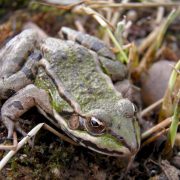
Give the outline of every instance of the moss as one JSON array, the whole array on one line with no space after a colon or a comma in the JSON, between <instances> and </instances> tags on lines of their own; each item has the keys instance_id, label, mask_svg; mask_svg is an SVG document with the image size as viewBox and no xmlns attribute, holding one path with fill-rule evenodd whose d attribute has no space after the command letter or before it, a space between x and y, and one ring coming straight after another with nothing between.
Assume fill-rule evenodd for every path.
<instances>
[{"instance_id":1,"label":"moss","mask_svg":"<svg viewBox=\"0 0 180 180\"><path fill-rule=\"evenodd\" d=\"M37 76L37 77L35 82L36 86L42 89L46 90L46 91L49 95L51 102L53 108L58 112L60 112L64 110L65 109L70 109L70 106L60 97L58 92L55 86L50 78L48 78L48 77L43 70L40 70L41 74L42 72L41 76Z\"/></svg>"},{"instance_id":2,"label":"moss","mask_svg":"<svg viewBox=\"0 0 180 180\"><path fill-rule=\"evenodd\" d=\"M44 55L47 60L53 65L52 67L56 74L58 75L64 86L64 87L80 105L82 111L87 112L92 110L96 108L97 109L101 108L107 110L111 107L115 105L119 98L112 87L98 70L97 65L94 60L92 55L86 49L72 43L65 43L60 41L56 42L56 39L50 39L47 46L50 50ZM50 94L52 106L59 112L64 111L72 111L71 107L61 98L60 99L59 94L51 79L48 78L44 72L40 71L39 75L36 80L36 85L39 87L44 89ZM54 43L57 45L52 45L54 40ZM58 47L61 46L61 49Z\"/></svg>"}]
</instances>

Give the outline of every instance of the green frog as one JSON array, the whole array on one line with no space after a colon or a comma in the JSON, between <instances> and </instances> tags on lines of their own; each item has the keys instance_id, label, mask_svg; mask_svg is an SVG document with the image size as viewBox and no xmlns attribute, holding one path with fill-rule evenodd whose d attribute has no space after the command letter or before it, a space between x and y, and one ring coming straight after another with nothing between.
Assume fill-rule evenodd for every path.
<instances>
[{"instance_id":1,"label":"green frog","mask_svg":"<svg viewBox=\"0 0 180 180\"><path fill-rule=\"evenodd\" d=\"M42 40L38 37L37 32L31 29L25 30L8 42L0 51L0 98L6 100L1 109L1 118L8 131L8 138L12 137L13 131L18 131L23 132L18 120L27 111L32 107L36 106L40 112L58 128L60 129L76 142L81 145L99 153L130 159L136 155L140 145L140 132L138 123L136 117L136 110L134 104L129 100L122 97L121 93L116 90L113 85L113 81L119 81L127 77L127 67L115 59L115 56L109 48L104 42L97 38L71 29L63 26L59 34L61 39L49 37Z\"/></svg>"}]
</instances>

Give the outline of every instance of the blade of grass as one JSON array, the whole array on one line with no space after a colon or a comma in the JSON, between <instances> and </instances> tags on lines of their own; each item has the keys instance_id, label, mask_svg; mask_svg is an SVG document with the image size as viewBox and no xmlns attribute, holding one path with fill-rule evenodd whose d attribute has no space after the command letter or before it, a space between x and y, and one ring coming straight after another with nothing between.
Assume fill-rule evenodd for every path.
<instances>
[{"instance_id":1,"label":"blade of grass","mask_svg":"<svg viewBox=\"0 0 180 180\"><path fill-rule=\"evenodd\" d=\"M172 153L172 149L174 145L176 136L179 123L180 117L179 118L180 112L180 90L177 96L177 100L175 106L174 113L172 118L172 122L170 126L167 139L164 150L163 149L163 154L164 158L168 158L170 157Z\"/></svg>"},{"instance_id":2,"label":"blade of grass","mask_svg":"<svg viewBox=\"0 0 180 180\"><path fill-rule=\"evenodd\" d=\"M169 85L168 86L170 91L172 92L173 90L173 88L175 84L177 78L178 72L180 69L180 59L175 66L174 70L172 71L169 81Z\"/></svg>"},{"instance_id":3,"label":"blade of grass","mask_svg":"<svg viewBox=\"0 0 180 180\"><path fill-rule=\"evenodd\" d=\"M177 133L178 124L180 119L180 90L178 90L177 96L173 96L174 91L174 87L177 80L178 71L180 68L180 60L179 60L174 69L172 73L171 74L167 90L164 99L165 97L165 101L163 103L162 109L160 113L161 117L162 117L165 108L166 109L171 107L172 111L174 110L172 118L172 122L170 126L169 133L168 131L168 136L167 140L163 153L164 156L167 157L171 154L172 150L173 147L175 142L175 138ZM172 103L167 105L166 103L168 99L170 99ZM174 101L173 102L173 97L174 97ZM174 109L173 107L174 104Z\"/></svg>"},{"instance_id":4,"label":"blade of grass","mask_svg":"<svg viewBox=\"0 0 180 180\"><path fill-rule=\"evenodd\" d=\"M162 24L159 29L159 31L160 32L156 33L156 37L154 37L154 41L151 46L150 46L145 54L142 59L141 62L136 70L136 74L140 75L143 71L147 69L148 67L152 62L155 58L157 50L159 49L163 41L166 31L169 26L180 13L180 8L176 10L174 8Z\"/></svg>"},{"instance_id":5,"label":"blade of grass","mask_svg":"<svg viewBox=\"0 0 180 180\"><path fill-rule=\"evenodd\" d=\"M153 134L157 133L157 132L161 131L167 127L168 126L169 126L172 121L172 118L170 117L168 118L154 126L143 133L142 132L141 139L143 140L147 138Z\"/></svg>"},{"instance_id":6,"label":"blade of grass","mask_svg":"<svg viewBox=\"0 0 180 180\"><path fill-rule=\"evenodd\" d=\"M116 48L120 51L119 52L121 59L117 59L123 62L128 62L128 58L126 54L123 50L123 49L113 34L110 28L113 28L107 20L101 15L92 9L88 7L83 6L79 6L78 9L73 10L76 12L82 11L89 15L91 15L105 30L108 34Z\"/></svg>"},{"instance_id":7,"label":"blade of grass","mask_svg":"<svg viewBox=\"0 0 180 180\"><path fill-rule=\"evenodd\" d=\"M173 117L172 116L172 121L168 135L168 140L171 146L171 148L173 148L175 140L175 138L177 131L179 121L180 109L180 89L179 92L177 96L177 102L175 106Z\"/></svg>"},{"instance_id":8,"label":"blade of grass","mask_svg":"<svg viewBox=\"0 0 180 180\"><path fill-rule=\"evenodd\" d=\"M160 122L167 117L172 116L174 107L173 106L173 100L175 99L174 94L177 94L178 92L178 86L180 86L180 85L177 84L180 82L180 77L176 75L178 75L178 73L179 69L180 71L180 59L175 66L171 74L168 84L168 86L164 95L163 101L159 115L159 122ZM177 88L174 88L175 87Z\"/></svg>"}]
</instances>

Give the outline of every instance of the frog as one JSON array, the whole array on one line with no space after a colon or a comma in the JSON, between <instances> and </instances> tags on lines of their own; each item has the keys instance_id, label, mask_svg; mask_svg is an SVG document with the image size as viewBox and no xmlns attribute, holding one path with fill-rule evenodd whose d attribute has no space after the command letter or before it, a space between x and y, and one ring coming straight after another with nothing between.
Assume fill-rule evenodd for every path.
<instances>
[{"instance_id":1,"label":"frog","mask_svg":"<svg viewBox=\"0 0 180 180\"><path fill-rule=\"evenodd\" d=\"M123 97L121 93L115 89L113 82L122 80L127 77L127 66L118 61L108 45L98 38L72 29L67 27L62 27L58 34L59 38L49 37L41 39L36 31L32 29L28 29L23 31L10 40L0 51L0 99L4 102L1 109L1 120L7 128L8 134L7 138L11 138L14 131L19 131L24 135L26 134L21 127L19 121L22 115L33 107L37 107L40 113L44 115L58 130L62 131L76 143L96 152L105 155L128 159L134 158L140 147L140 130L136 114L136 110L134 104L129 100Z\"/></svg>"}]
</instances>

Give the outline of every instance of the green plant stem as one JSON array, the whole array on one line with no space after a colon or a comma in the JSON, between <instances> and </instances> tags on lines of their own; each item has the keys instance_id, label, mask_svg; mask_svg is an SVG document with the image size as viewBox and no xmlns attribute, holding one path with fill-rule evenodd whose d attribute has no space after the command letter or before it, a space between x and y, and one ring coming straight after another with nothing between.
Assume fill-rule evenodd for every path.
<instances>
[{"instance_id":1,"label":"green plant stem","mask_svg":"<svg viewBox=\"0 0 180 180\"><path fill-rule=\"evenodd\" d=\"M174 145L176 135L179 121L180 109L180 90L177 96L177 98L178 98L175 106L174 113L172 119L172 121L168 135L168 140L170 143L171 147L175 146Z\"/></svg>"},{"instance_id":2,"label":"green plant stem","mask_svg":"<svg viewBox=\"0 0 180 180\"><path fill-rule=\"evenodd\" d=\"M81 6L80 9L82 11L89 15L90 15L104 28L110 37L115 46L118 48L119 52L120 56L121 54L122 60L120 57L119 61L120 60L123 62L128 62L128 58L127 56L120 45L110 29L111 26L109 22L101 15L92 9L88 7Z\"/></svg>"},{"instance_id":3,"label":"green plant stem","mask_svg":"<svg viewBox=\"0 0 180 180\"><path fill-rule=\"evenodd\" d=\"M175 67L172 72L169 80L169 84L168 87L169 85L169 90L172 92L174 86L177 76L178 73L177 73L180 69L180 59L175 66Z\"/></svg>"},{"instance_id":4,"label":"green plant stem","mask_svg":"<svg viewBox=\"0 0 180 180\"><path fill-rule=\"evenodd\" d=\"M121 55L123 59L122 60L122 61L127 63L128 62L128 58L120 45L117 41L113 34L109 28L106 28L106 30L110 37L115 46L118 48L119 52Z\"/></svg>"}]
</instances>

